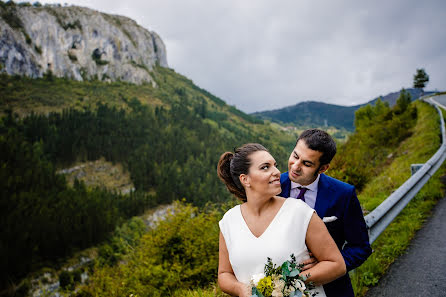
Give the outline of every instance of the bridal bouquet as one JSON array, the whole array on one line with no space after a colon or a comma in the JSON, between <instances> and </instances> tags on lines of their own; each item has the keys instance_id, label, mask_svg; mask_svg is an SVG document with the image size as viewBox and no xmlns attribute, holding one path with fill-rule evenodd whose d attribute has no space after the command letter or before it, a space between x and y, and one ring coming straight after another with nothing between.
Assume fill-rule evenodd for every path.
<instances>
[{"instance_id":1,"label":"bridal bouquet","mask_svg":"<svg viewBox=\"0 0 446 297\"><path fill-rule=\"evenodd\" d=\"M267 263L265 264L264 273L253 275L251 279L252 295L251 297L307 297L314 296L318 293L310 293L309 290L314 289L313 283L305 284L307 277L298 275L301 273L303 265L301 264L297 264L294 254L290 255L291 261L285 261L282 265L277 267L270 258L267 258Z\"/></svg>"}]
</instances>

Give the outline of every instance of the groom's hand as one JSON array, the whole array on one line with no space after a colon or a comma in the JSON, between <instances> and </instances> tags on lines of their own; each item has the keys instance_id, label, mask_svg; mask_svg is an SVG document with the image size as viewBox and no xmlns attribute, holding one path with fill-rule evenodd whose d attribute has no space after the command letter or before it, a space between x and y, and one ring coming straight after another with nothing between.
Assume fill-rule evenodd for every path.
<instances>
[{"instance_id":1,"label":"groom's hand","mask_svg":"<svg viewBox=\"0 0 446 297\"><path fill-rule=\"evenodd\" d=\"M304 271L309 269L315 266L318 262L316 258L315 258L311 252L309 254L310 258L302 262L304 265L302 269L302 271Z\"/></svg>"}]
</instances>

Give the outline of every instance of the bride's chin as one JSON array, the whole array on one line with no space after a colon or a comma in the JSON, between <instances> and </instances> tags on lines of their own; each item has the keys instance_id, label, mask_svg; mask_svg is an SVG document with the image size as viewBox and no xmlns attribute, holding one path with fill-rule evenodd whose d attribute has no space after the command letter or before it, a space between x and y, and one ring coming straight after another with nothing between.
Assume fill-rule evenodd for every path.
<instances>
[{"instance_id":1,"label":"bride's chin","mask_svg":"<svg viewBox=\"0 0 446 297\"><path fill-rule=\"evenodd\" d=\"M278 196L282 191L280 187L280 189L276 191L275 192L274 196Z\"/></svg>"}]
</instances>

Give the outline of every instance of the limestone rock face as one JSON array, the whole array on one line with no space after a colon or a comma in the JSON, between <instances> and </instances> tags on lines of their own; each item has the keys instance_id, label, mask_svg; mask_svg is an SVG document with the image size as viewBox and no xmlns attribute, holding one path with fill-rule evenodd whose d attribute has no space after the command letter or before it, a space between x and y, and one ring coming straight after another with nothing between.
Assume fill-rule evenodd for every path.
<instances>
[{"instance_id":1,"label":"limestone rock face","mask_svg":"<svg viewBox=\"0 0 446 297\"><path fill-rule=\"evenodd\" d=\"M162 40L155 32L151 32L140 26L134 21L125 17L107 14L86 8L74 6L63 7L52 5L47 5L39 7L30 6L10 5L0 3L0 68L0 72L7 73L11 75L24 75L32 77L41 77L49 71L55 76L75 79L80 81L95 78L106 81L121 80L138 84L146 82L154 84L150 72L157 63L163 67L168 67L165 46Z\"/></svg>"}]
</instances>

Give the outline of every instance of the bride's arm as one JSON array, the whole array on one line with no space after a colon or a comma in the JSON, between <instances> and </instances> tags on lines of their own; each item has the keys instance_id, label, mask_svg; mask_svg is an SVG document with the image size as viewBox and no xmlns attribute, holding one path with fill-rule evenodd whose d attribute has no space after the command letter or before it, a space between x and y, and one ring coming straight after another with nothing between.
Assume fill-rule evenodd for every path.
<instances>
[{"instance_id":1,"label":"bride's arm","mask_svg":"<svg viewBox=\"0 0 446 297\"><path fill-rule=\"evenodd\" d=\"M223 292L234 296L247 297L251 296L250 288L246 285L238 281L235 276L231 265L229 260L229 256L225 241L223 236L220 231L219 244L219 255L218 278L218 283Z\"/></svg>"},{"instance_id":2,"label":"bride's arm","mask_svg":"<svg viewBox=\"0 0 446 297\"><path fill-rule=\"evenodd\" d=\"M308 280L313 282L317 285L322 285L330 282L338 278L346 273L346 266L343 258L339 250L323 222L315 212L314 212L310 221L306 235L306 244L308 248L313 254L318 261L316 265L309 269L302 272L301 274L304 275L311 274Z\"/></svg>"}]
</instances>

